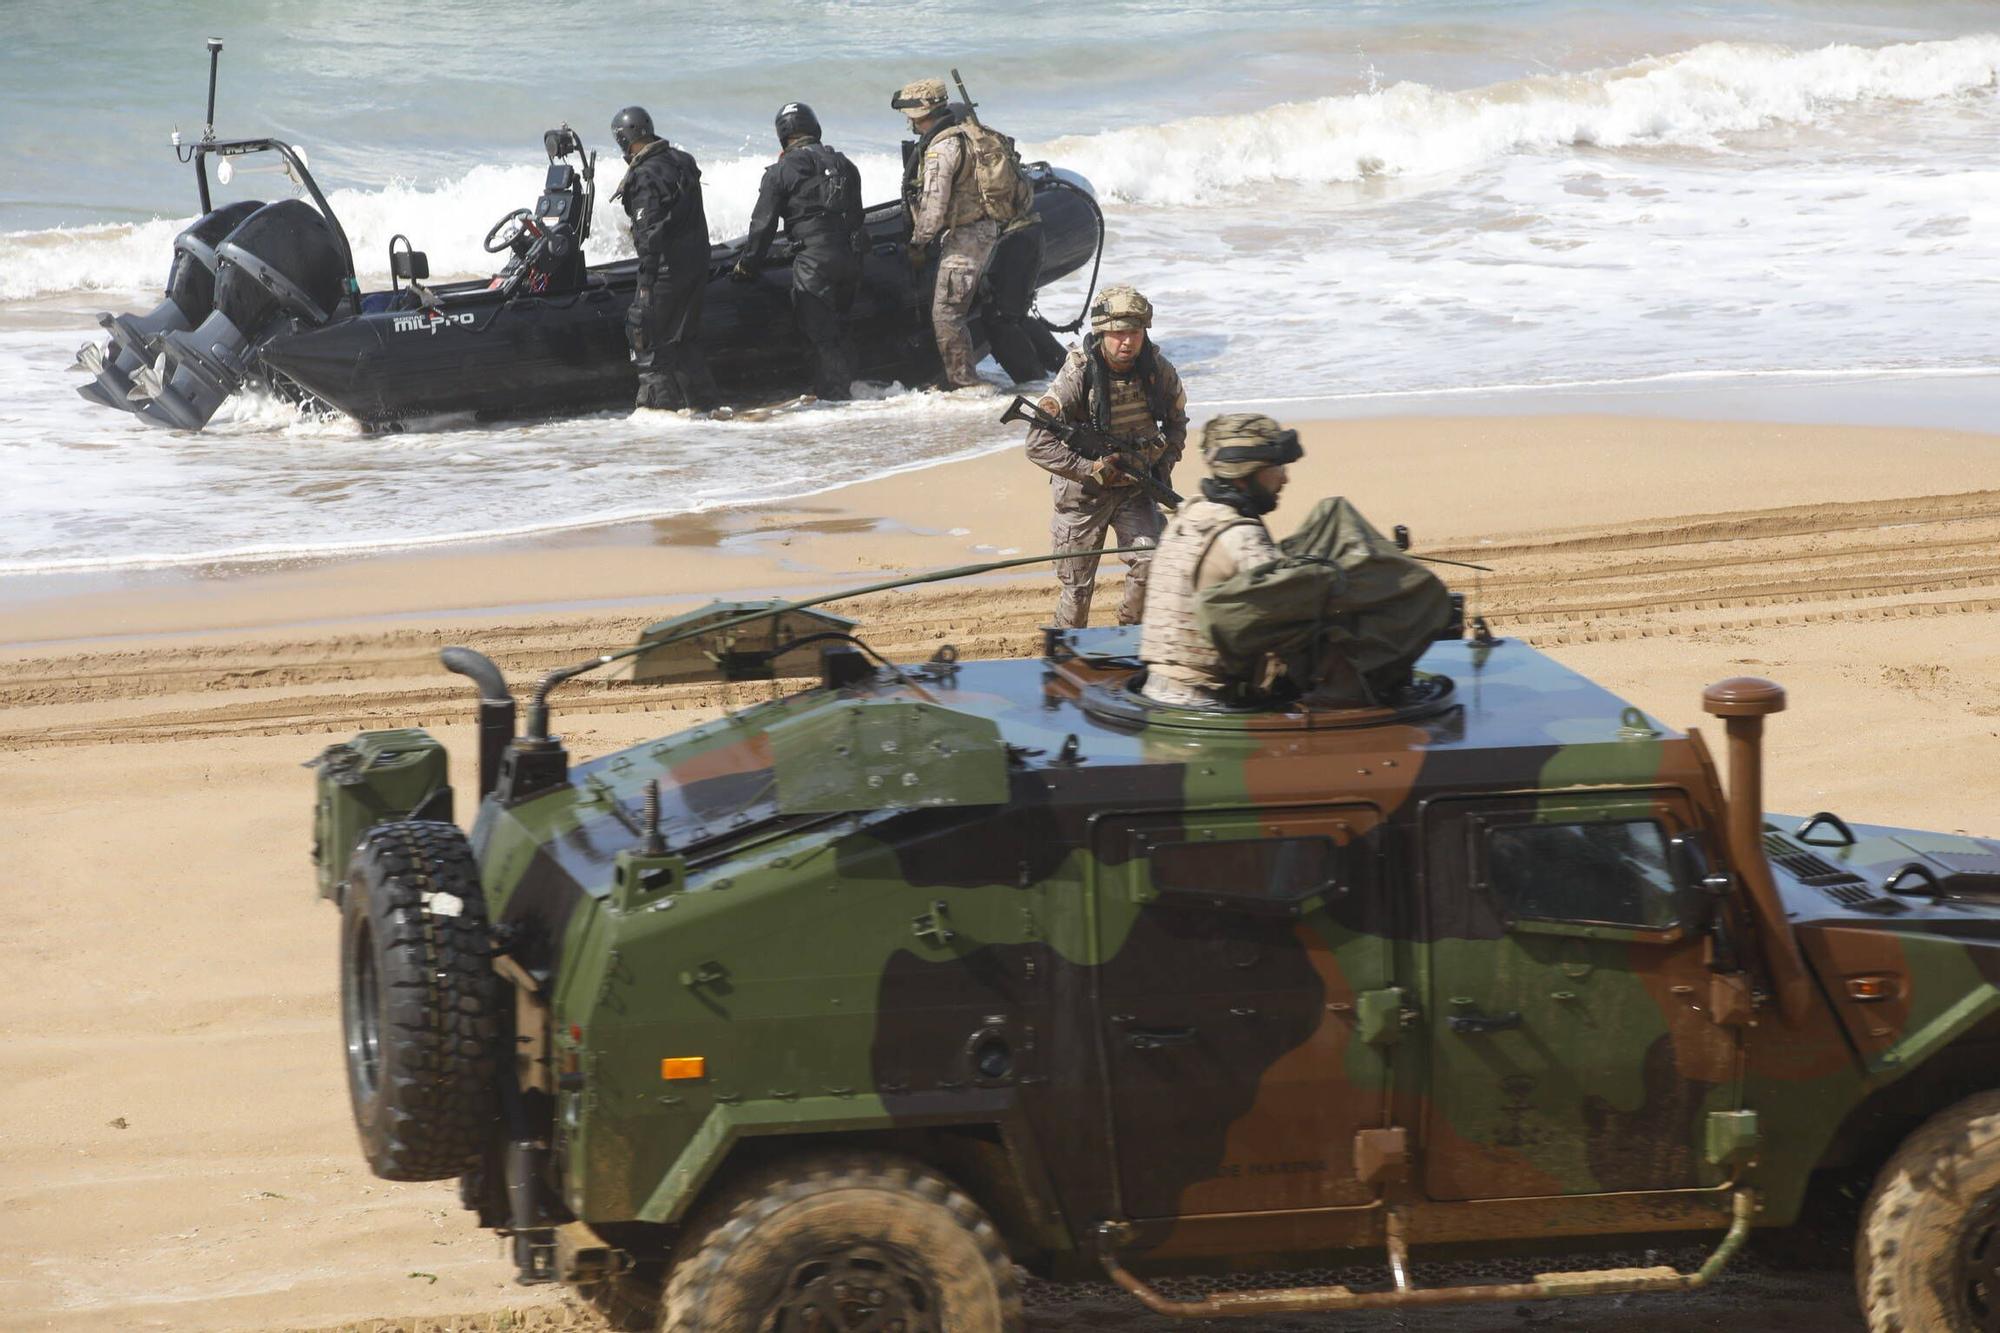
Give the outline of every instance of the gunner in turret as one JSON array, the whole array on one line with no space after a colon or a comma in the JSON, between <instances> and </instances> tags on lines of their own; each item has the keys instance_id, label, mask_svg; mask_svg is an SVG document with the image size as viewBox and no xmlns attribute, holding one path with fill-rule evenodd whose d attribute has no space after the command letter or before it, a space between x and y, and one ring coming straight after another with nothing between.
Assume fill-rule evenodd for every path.
<instances>
[{"instance_id":1,"label":"gunner in turret","mask_svg":"<svg viewBox=\"0 0 2000 1333\"><path fill-rule=\"evenodd\" d=\"M1297 434L1262 414L1234 413L1209 420L1200 447L1211 476L1203 479L1201 496L1185 503L1167 525L1151 560L1150 593L1139 652L1149 667L1143 693L1159 702L1185 707L1212 708L1229 704L1255 665L1229 662L1196 621L1195 593L1251 568L1276 563L1284 556L1264 523L1288 481L1287 465L1303 457Z\"/></svg>"},{"instance_id":2,"label":"gunner in turret","mask_svg":"<svg viewBox=\"0 0 2000 1333\"><path fill-rule=\"evenodd\" d=\"M1424 703L1449 687L1442 678L1412 675L1416 661L1453 619L1451 597L1436 576L1380 533L1345 498L1321 499L1296 532L1275 542L1264 522L1288 481L1288 467L1304 453L1296 432L1259 413L1234 413L1213 418L1204 429L1201 452L1211 474L1201 483L1201 496L1180 506L1154 551L1140 655L1148 666L1142 693L1159 703L1195 709L1296 702L1308 708L1397 708Z\"/></svg>"}]
</instances>

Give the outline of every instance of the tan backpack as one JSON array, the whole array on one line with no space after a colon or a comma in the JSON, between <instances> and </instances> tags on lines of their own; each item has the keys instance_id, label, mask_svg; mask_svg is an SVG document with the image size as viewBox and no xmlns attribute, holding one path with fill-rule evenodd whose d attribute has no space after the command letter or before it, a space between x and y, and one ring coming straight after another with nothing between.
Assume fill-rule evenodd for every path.
<instances>
[{"instance_id":1,"label":"tan backpack","mask_svg":"<svg viewBox=\"0 0 2000 1333\"><path fill-rule=\"evenodd\" d=\"M946 132L963 135L971 167L970 176L984 213L1004 228L1026 216L1033 207L1033 189L1024 172L1014 139L969 119Z\"/></svg>"}]
</instances>

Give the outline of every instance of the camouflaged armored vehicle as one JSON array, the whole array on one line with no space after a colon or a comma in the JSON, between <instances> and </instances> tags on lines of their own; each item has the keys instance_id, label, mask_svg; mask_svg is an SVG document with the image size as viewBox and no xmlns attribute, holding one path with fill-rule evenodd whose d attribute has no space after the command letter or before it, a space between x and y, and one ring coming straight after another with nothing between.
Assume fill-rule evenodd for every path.
<instances>
[{"instance_id":1,"label":"camouflaged armored vehicle","mask_svg":"<svg viewBox=\"0 0 2000 1333\"><path fill-rule=\"evenodd\" d=\"M743 608L649 630L649 649L699 645L722 673L753 678L809 644L821 650L822 683L667 738L581 762L549 731L549 691L609 656L542 679L517 736L512 698L492 663L458 648L444 658L481 688L480 791L461 833L439 746L421 731L368 732L324 755L319 782L319 886L341 908L343 1012L353 1104L368 1163L390 1180L456 1179L479 1224L510 1236L523 1281L566 1281L673 1329L999 1330L1021 1323L1020 1273L1112 1278L1155 1311L1190 1315L1373 1309L1695 1288L1714 1276L1755 1227L1793 1224L1827 1172L1869 1172L1873 1183L1856 1251L1862 1305L1875 1329L2000 1329L2000 842L1761 812L1760 730L1785 699L1768 681L1724 680L1702 699L1727 736L1728 787L1702 735L1677 732L1524 644L1480 637L1436 642L1420 666L1451 683L1414 711L1190 713L1139 698L1131 631L1049 632L1043 659L888 665L863 655L846 622L800 620L747 641ZM1410 1254L1554 1253L1673 1236L1714 1250L1698 1269L1618 1268L1445 1288L1411 1282ZM1321 1266L1377 1263L1380 1282L1168 1298L1158 1275Z\"/></svg>"}]
</instances>

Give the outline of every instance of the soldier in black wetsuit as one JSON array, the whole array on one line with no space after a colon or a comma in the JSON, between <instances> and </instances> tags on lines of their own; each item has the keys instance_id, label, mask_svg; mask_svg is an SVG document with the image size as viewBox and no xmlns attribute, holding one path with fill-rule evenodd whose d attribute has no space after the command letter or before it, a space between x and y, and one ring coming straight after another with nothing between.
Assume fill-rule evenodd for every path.
<instances>
[{"instance_id":1,"label":"soldier in black wetsuit","mask_svg":"<svg viewBox=\"0 0 2000 1333\"><path fill-rule=\"evenodd\" d=\"M809 105L793 102L778 111L775 124L782 154L764 173L746 244L730 276L736 281L752 282L770 250L781 218L792 254L794 319L815 352L814 392L823 400L848 400L858 367L845 322L859 287L862 255L867 246L859 171L845 155L820 142L821 126Z\"/></svg>"},{"instance_id":2,"label":"soldier in black wetsuit","mask_svg":"<svg viewBox=\"0 0 2000 1333\"><path fill-rule=\"evenodd\" d=\"M613 135L629 167L618 193L632 222L632 235L639 262L637 291L627 316L628 344L640 377L637 407L713 409L721 398L699 346L699 325L711 253L698 167L691 156L656 136L650 114L636 105L619 112L612 123Z\"/></svg>"}]
</instances>

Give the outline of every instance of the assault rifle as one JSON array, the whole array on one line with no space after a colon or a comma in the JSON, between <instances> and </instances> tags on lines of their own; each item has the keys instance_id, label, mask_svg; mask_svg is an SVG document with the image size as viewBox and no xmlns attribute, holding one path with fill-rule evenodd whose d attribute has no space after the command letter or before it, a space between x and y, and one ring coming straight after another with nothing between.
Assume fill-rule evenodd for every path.
<instances>
[{"instance_id":1,"label":"assault rifle","mask_svg":"<svg viewBox=\"0 0 2000 1333\"><path fill-rule=\"evenodd\" d=\"M1094 460L1112 458L1117 468L1159 503L1170 510L1178 509L1184 499L1158 478L1136 448L1087 423L1069 421L1047 413L1038 404L1017 395L1000 419L1003 424L1024 421L1053 435L1082 457Z\"/></svg>"}]
</instances>

